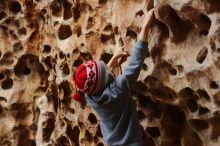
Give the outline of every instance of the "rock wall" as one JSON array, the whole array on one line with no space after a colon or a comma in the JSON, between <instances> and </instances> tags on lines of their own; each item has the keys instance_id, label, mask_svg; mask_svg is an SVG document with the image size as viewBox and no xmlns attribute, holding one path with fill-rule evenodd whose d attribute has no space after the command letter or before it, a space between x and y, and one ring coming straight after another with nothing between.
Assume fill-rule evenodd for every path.
<instances>
[{"instance_id":1,"label":"rock wall","mask_svg":"<svg viewBox=\"0 0 220 146\"><path fill-rule=\"evenodd\" d=\"M130 52L139 33L145 13L155 6L157 21L149 33L149 52L135 88L132 93L137 106L140 122L145 132L144 138L147 146L219 146L220 126L220 88L220 0L156 0L152 1L144 0L15 0L0 0L0 146L6 146L55 146L67 145L84 146L105 146L99 126L99 119L92 109L85 102L77 103L71 100L71 94L73 89L72 82L73 69L87 59L101 59L107 62L118 47L123 46Z\"/></svg>"}]
</instances>

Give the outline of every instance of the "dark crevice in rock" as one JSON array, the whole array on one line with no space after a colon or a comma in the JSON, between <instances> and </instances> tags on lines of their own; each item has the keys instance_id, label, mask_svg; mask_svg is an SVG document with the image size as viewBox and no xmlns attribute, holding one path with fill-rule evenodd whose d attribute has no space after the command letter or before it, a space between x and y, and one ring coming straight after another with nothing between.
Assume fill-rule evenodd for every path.
<instances>
[{"instance_id":1,"label":"dark crevice in rock","mask_svg":"<svg viewBox=\"0 0 220 146\"><path fill-rule=\"evenodd\" d=\"M160 129L157 127L147 127L146 130L147 133L154 138L159 137L160 137Z\"/></svg>"},{"instance_id":2,"label":"dark crevice in rock","mask_svg":"<svg viewBox=\"0 0 220 146\"><path fill-rule=\"evenodd\" d=\"M198 54L196 59L198 63L202 64L206 58L208 53L208 49L205 47L203 48L202 48Z\"/></svg>"},{"instance_id":3,"label":"dark crevice in rock","mask_svg":"<svg viewBox=\"0 0 220 146\"><path fill-rule=\"evenodd\" d=\"M9 10L14 13L16 14L21 11L21 6L19 2L14 0L10 0L12 1L9 1Z\"/></svg>"},{"instance_id":4,"label":"dark crevice in rock","mask_svg":"<svg viewBox=\"0 0 220 146\"><path fill-rule=\"evenodd\" d=\"M209 128L209 125L207 121L198 119L192 119L188 121L190 122L189 123L198 131L201 131L206 129Z\"/></svg>"},{"instance_id":5,"label":"dark crevice in rock","mask_svg":"<svg viewBox=\"0 0 220 146\"><path fill-rule=\"evenodd\" d=\"M13 85L13 80L9 78L10 79L5 79L1 84L1 88L4 90L11 89Z\"/></svg>"},{"instance_id":6,"label":"dark crevice in rock","mask_svg":"<svg viewBox=\"0 0 220 146\"><path fill-rule=\"evenodd\" d=\"M62 4L61 0L54 0L50 3L50 7L52 11L52 15L57 16L61 16L62 12Z\"/></svg>"},{"instance_id":7,"label":"dark crevice in rock","mask_svg":"<svg viewBox=\"0 0 220 146\"><path fill-rule=\"evenodd\" d=\"M44 122L42 124L43 129L42 133L43 135L43 139L45 142L49 142L50 140L51 135L54 130L55 126L55 121L56 121L54 113L51 112L47 113L47 115L48 119Z\"/></svg>"},{"instance_id":8,"label":"dark crevice in rock","mask_svg":"<svg viewBox=\"0 0 220 146\"><path fill-rule=\"evenodd\" d=\"M63 2L64 10L63 19L66 20L72 17L72 13L71 6L72 8L72 3L71 3L66 0L64 1Z\"/></svg>"},{"instance_id":9,"label":"dark crevice in rock","mask_svg":"<svg viewBox=\"0 0 220 146\"><path fill-rule=\"evenodd\" d=\"M61 25L58 31L58 36L60 40L64 40L68 38L72 35L72 31L70 26L68 25Z\"/></svg>"},{"instance_id":10,"label":"dark crevice in rock","mask_svg":"<svg viewBox=\"0 0 220 146\"><path fill-rule=\"evenodd\" d=\"M90 113L88 117L89 122L93 125L96 125L98 121L97 120L96 116L92 113Z\"/></svg>"}]
</instances>

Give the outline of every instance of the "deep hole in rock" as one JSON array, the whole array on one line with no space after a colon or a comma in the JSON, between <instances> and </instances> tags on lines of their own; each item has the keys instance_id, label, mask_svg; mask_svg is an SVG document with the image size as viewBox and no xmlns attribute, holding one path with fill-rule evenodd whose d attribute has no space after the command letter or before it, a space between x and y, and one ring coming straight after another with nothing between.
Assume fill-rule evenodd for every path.
<instances>
[{"instance_id":1,"label":"deep hole in rock","mask_svg":"<svg viewBox=\"0 0 220 146\"><path fill-rule=\"evenodd\" d=\"M205 10L208 14L211 13L216 12L220 12L220 6L219 8L220 4L220 1L216 0L201 0L202 4L203 3Z\"/></svg>"},{"instance_id":2,"label":"deep hole in rock","mask_svg":"<svg viewBox=\"0 0 220 146\"><path fill-rule=\"evenodd\" d=\"M44 127L42 132L43 134L43 141L48 142L50 141L50 138L53 131L54 131L55 125L56 120L55 117L54 113L50 112L48 114L47 112L48 119L42 123L42 127Z\"/></svg>"},{"instance_id":3,"label":"deep hole in rock","mask_svg":"<svg viewBox=\"0 0 220 146\"><path fill-rule=\"evenodd\" d=\"M0 20L1 20L6 17L6 13L2 11L0 11Z\"/></svg>"},{"instance_id":4,"label":"deep hole in rock","mask_svg":"<svg viewBox=\"0 0 220 146\"><path fill-rule=\"evenodd\" d=\"M63 59L65 56L65 54L61 51L60 50L59 57L61 59Z\"/></svg>"},{"instance_id":5,"label":"deep hole in rock","mask_svg":"<svg viewBox=\"0 0 220 146\"><path fill-rule=\"evenodd\" d=\"M41 20L45 23L46 22L44 14L42 11L41 11L37 13L37 17L40 22Z\"/></svg>"},{"instance_id":6,"label":"deep hole in rock","mask_svg":"<svg viewBox=\"0 0 220 146\"><path fill-rule=\"evenodd\" d=\"M117 36L119 33L119 27L115 26L117 27L114 27L114 32Z\"/></svg>"},{"instance_id":7,"label":"deep hole in rock","mask_svg":"<svg viewBox=\"0 0 220 146\"><path fill-rule=\"evenodd\" d=\"M19 51L23 49L23 46L21 42L20 41L18 42L13 45L13 49L15 52Z\"/></svg>"},{"instance_id":8,"label":"deep hole in rock","mask_svg":"<svg viewBox=\"0 0 220 146\"><path fill-rule=\"evenodd\" d=\"M216 47L215 40L214 42L211 38L209 43L211 47L212 52L213 51L216 51Z\"/></svg>"},{"instance_id":9,"label":"deep hole in rock","mask_svg":"<svg viewBox=\"0 0 220 146\"><path fill-rule=\"evenodd\" d=\"M203 47L198 54L196 59L198 63L199 62L201 65L203 63L208 53L208 49L205 47Z\"/></svg>"},{"instance_id":10,"label":"deep hole in rock","mask_svg":"<svg viewBox=\"0 0 220 146\"><path fill-rule=\"evenodd\" d=\"M67 136L71 139L70 140L74 142L78 141L78 138L77 133L75 133L73 132L80 132L78 128L78 131L77 131L77 127L74 131L73 128L72 129L71 125L67 125L66 132ZM79 134L80 133L78 133L78 134Z\"/></svg>"},{"instance_id":11,"label":"deep hole in rock","mask_svg":"<svg viewBox=\"0 0 220 146\"><path fill-rule=\"evenodd\" d=\"M154 61L154 63L156 58L161 58L163 50L163 48L161 47L153 47L150 52L150 54Z\"/></svg>"},{"instance_id":12,"label":"deep hole in rock","mask_svg":"<svg viewBox=\"0 0 220 146\"><path fill-rule=\"evenodd\" d=\"M19 29L18 32L19 35L25 35L27 32L26 28L23 27Z\"/></svg>"},{"instance_id":13,"label":"deep hole in rock","mask_svg":"<svg viewBox=\"0 0 220 146\"><path fill-rule=\"evenodd\" d=\"M181 74L184 70L184 66L180 65L177 65L178 70Z\"/></svg>"},{"instance_id":14,"label":"deep hole in rock","mask_svg":"<svg viewBox=\"0 0 220 146\"><path fill-rule=\"evenodd\" d=\"M9 10L12 12L16 14L17 13L21 11L21 6L19 2L17 1L12 0L10 1L9 2Z\"/></svg>"},{"instance_id":15,"label":"deep hole in rock","mask_svg":"<svg viewBox=\"0 0 220 146\"><path fill-rule=\"evenodd\" d=\"M203 14L201 14L199 18L201 21L201 23L205 26L202 27L201 25L202 32L201 33L206 36L208 35L211 24L211 21L209 17Z\"/></svg>"},{"instance_id":16,"label":"deep hole in rock","mask_svg":"<svg viewBox=\"0 0 220 146\"><path fill-rule=\"evenodd\" d=\"M82 30L80 26L79 27L78 26L76 30L77 36L78 37L80 37L82 34Z\"/></svg>"},{"instance_id":17,"label":"deep hole in rock","mask_svg":"<svg viewBox=\"0 0 220 146\"><path fill-rule=\"evenodd\" d=\"M96 116L92 113L90 113L88 117L89 122L94 125L97 124L98 121L97 120Z\"/></svg>"},{"instance_id":18,"label":"deep hole in rock","mask_svg":"<svg viewBox=\"0 0 220 146\"><path fill-rule=\"evenodd\" d=\"M51 46L49 45L44 45L43 49L43 53L50 53L51 51Z\"/></svg>"},{"instance_id":19,"label":"deep hole in rock","mask_svg":"<svg viewBox=\"0 0 220 146\"><path fill-rule=\"evenodd\" d=\"M147 64L144 63L142 67L145 72L146 70L147 72L148 68Z\"/></svg>"},{"instance_id":20,"label":"deep hole in rock","mask_svg":"<svg viewBox=\"0 0 220 146\"><path fill-rule=\"evenodd\" d=\"M186 106L188 107L191 112L196 112L197 111L199 107L196 101L197 100L192 99L188 99L186 102Z\"/></svg>"},{"instance_id":21,"label":"deep hole in rock","mask_svg":"<svg viewBox=\"0 0 220 146\"><path fill-rule=\"evenodd\" d=\"M87 23L87 29L88 29L92 28L95 22L94 21L92 17L89 17Z\"/></svg>"},{"instance_id":22,"label":"deep hole in rock","mask_svg":"<svg viewBox=\"0 0 220 146\"><path fill-rule=\"evenodd\" d=\"M211 111L207 108L202 106L199 106L199 115L203 115L210 112Z\"/></svg>"},{"instance_id":23,"label":"deep hole in rock","mask_svg":"<svg viewBox=\"0 0 220 146\"><path fill-rule=\"evenodd\" d=\"M35 30L30 36L28 40L30 44L31 43L32 43L36 42L34 41L37 40L39 35L39 31L37 30Z\"/></svg>"},{"instance_id":24,"label":"deep hole in rock","mask_svg":"<svg viewBox=\"0 0 220 146\"><path fill-rule=\"evenodd\" d=\"M44 7L42 10L41 8L41 13L44 14L48 13L47 12L47 11Z\"/></svg>"},{"instance_id":25,"label":"deep hole in rock","mask_svg":"<svg viewBox=\"0 0 220 146\"><path fill-rule=\"evenodd\" d=\"M184 99L182 100L190 99L197 100L199 98L195 93L195 92L192 88L188 87L184 87L186 88L181 89L178 94L180 96Z\"/></svg>"},{"instance_id":26,"label":"deep hole in rock","mask_svg":"<svg viewBox=\"0 0 220 146\"><path fill-rule=\"evenodd\" d=\"M197 92L199 95L201 97L207 100L207 101L211 101L211 99L208 93L203 89L198 89Z\"/></svg>"},{"instance_id":27,"label":"deep hole in rock","mask_svg":"<svg viewBox=\"0 0 220 146\"><path fill-rule=\"evenodd\" d=\"M19 20L14 20L14 24L16 27L20 27L20 23Z\"/></svg>"},{"instance_id":28,"label":"deep hole in rock","mask_svg":"<svg viewBox=\"0 0 220 146\"><path fill-rule=\"evenodd\" d=\"M126 33L126 37L130 37L128 38L136 40L137 39L137 35L136 32L133 31L128 28Z\"/></svg>"},{"instance_id":29,"label":"deep hole in rock","mask_svg":"<svg viewBox=\"0 0 220 146\"><path fill-rule=\"evenodd\" d=\"M18 143L18 145L31 146L36 146L36 142L34 140L30 139L25 139L24 141L22 140L21 139Z\"/></svg>"},{"instance_id":30,"label":"deep hole in rock","mask_svg":"<svg viewBox=\"0 0 220 146\"><path fill-rule=\"evenodd\" d=\"M204 120L196 119L190 119L189 122L197 131L201 131L207 129L209 126L208 122Z\"/></svg>"},{"instance_id":31,"label":"deep hole in rock","mask_svg":"<svg viewBox=\"0 0 220 146\"><path fill-rule=\"evenodd\" d=\"M6 24L10 24L12 22L12 18L8 18L3 22ZM10 34L12 34L11 31ZM5 27L5 26L4 25L4 27Z\"/></svg>"},{"instance_id":32,"label":"deep hole in rock","mask_svg":"<svg viewBox=\"0 0 220 146\"><path fill-rule=\"evenodd\" d=\"M57 146L62 146L60 145L65 146L70 146L69 140L64 136L59 137L57 140L57 144L56 142Z\"/></svg>"},{"instance_id":33,"label":"deep hole in rock","mask_svg":"<svg viewBox=\"0 0 220 146\"><path fill-rule=\"evenodd\" d=\"M214 116L216 117L212 117L210 120L210 124L211 122L212 128L211 139L213 140L217 140L219 138L220 134L220 124L219 126L220 121L220 117L218 116Z\"/></svg>"},{"instance_id":34,"label":"deep hole in rock","mask_svg":"<svg viewBox=\"0 0 220 146\"><path fill-rule=\"evenodd\" d=\"M142 110L138 110L137 114L138 112L138 119L140 120L144 120L142 119L146 118L146 116L143 112Z\"/></svg>"},{"instance_id":35,"label":"deep hole in rock","mask_svg":"<svg viewBox=\"0 0 220 146\"><path fill-rule=\"evenodd\" d=\"M150 75L148 76L144 79L144 84L149 88L157 88L155 89L159 88L160 84L161 85L160 81L155 77Z\"/></svg>"},{"instance_id":36,"label":"deep hole in rock","mask_svg":"<svg viewBox=\"0 0 220 146\"><path fill-rule=\"evenodd\" d=\"M38 131L37 130L38 128L36 123L34 123L30 126L30 130ZM39 107L36 111L39 116L40 110L39 112Z\"/></svg>"},{"instance_id":37,"label":"deep hole in rock","mask_svg":"<svg viewBox=\"0 0 220 146\"><path fill-rule=\"evenodd\" d=\"M155 109L158 108L157 104L151 100L151 97L143 95L144 94L139 93L138 96L138 100L140 104L142 107L146 107L151 109Z\"/></svg>"},{"instance_id":38,"label":"deep hole in rock","mask_svg":"<svg viewBox=\"0 0 220 146\"><path fill-rule=\"evenodd\" d=\"M27 75L31 73L31 72L30 68L26 67L24 69L24 73L22 74Z\"/></svg>"},{"instance_id":39,"label":"deep hole in rock","mask_svg":"<svg viewBox=\"0 0 220 146\"><path fill-rule=\"evenodd\" d=\"M68 65L69 64L65 63L62 70L63 70L63 74L66 76L70 74L70 70Z\"/></svg>"},{"instance_id":40,"label":"deep hole in rock","mask_svg":"<svg viewBox=\"0 0 220 146\"><path fill-rule=\"evenodd\" d=\"M99 0L99 2L97 3L101 4L99 5L106 4L108 0Z\"/></svg>"},{"instance_id":41,"label":"deep hole in rock","mask_svg":"<svg viewBox=\"0 0 220 146\"><path fill-rule=\"evenodd\" d=\"M184 112L185 111L182 111L179 107L175 106L167 106L167 107L164 112L165 112L164 114L164 118L166 119L170 119L168 120L172 123L170 124L179 125L177 126L185 125L186 121L186 116Z\"/></svg>"},{"instance_id":42,"label":"deep hole in rock","mask_svg":"<svg viewBox=\"0 0 220 146\"><path fill-rule=\"evenodd\" d=\"M80 130L78 126L75 126L73 129L72 134L72 138L75 143L75 146L79 146L79 140Z\"/></svg>"},{"instance_id":43,"label":"deep hole in rock","mask_svg":"<svg viewBox=\"0 0 220 146\"><path fill-rule=\"evenodd\" d=\"M100 60L102 60L107 64L109 62L113 55L108 53L103 53L101 56Z\"/></svg>"},{"instance_id":44,"label":"deep hole in rock","mask_svg":"<svg viewBox=\"0 0 220 146\"><path fill-rule=\"evenodd\" d=\"M109 24L105 26L104 31L108 31L113 32L113 29L111 24Z\"/></svg>"},{"instance_id":45,"label":"deep hole in rock","mask_svg":"<svg viewBox=\"0 0 220 146\"><path fill-rule=\"evenodd\" d=\"M104 144L102 143L98 143L97 146L104 146Z\"/></svg>"},{"instance_id":46,"label":"deep hole in rock","mask_svg":"<svg viewBox=\"0 0 220 146\"><path fill-rule=\"evenodd\" d=\"M101 37L100 38L102 43L107 43L108 42L114 44L115 44L115 37L114 33L112 33L109 35L101 34Z\"/></svg>"},{"instance_id":47,"label":"deep hole in rock","mask_svg":"<svg viewBox=\"0 0 220 146\"><path fill-rule=\"evenodd\" d=\"M192 27L192 24L188 22L181 20L177 13L171 6L167 5L162 5L164 6L159 7L158 12L159 17L160 21L161 21L169 27L169 35L172 41L176 43L177 43L181 42L185 40Z\"/></svg>"},{"instance_id":48,"label":"deep hole in rock","mask_svg":"<svg viewBox=\"0 0 220 146\"><path fill-rule=\"evenodd\" d=\"M28 108L28 104L19 102L15 103L13 103L10 108L12 114L16 119L20 120L24 120L27 115L30 114L30 113L27 108Z\"/></svg>"},{"instance_id":49,"label":"deep hole in rock","mask_svg":"<svg viewBox=\"0 0 220 146\"><path fill-rule=\"evenodd\" d=\"M138 16L142 16L144 14L143 10L139 10L135 15L137 17Z\"/></svg>"},{"instance_id":50,"label":"deep hole in rock","mask_svg":"<svg viewBox=\"0 0 220 146\"><path fill-rule=\"evenodd\" d=\"M80 59L76 59L73 63L74 68L75 67L79 67L78 66L83 63L83 60L79 58Z\"/></svg>"},{"instance_id":51,"label":"deep hole in rock","mask_svg":"<svg viewBox=\"0 0 220 146\"><path fill-rule=\"evenodd\" d=\"M3 113L3 108L0 103L0 114Z\"/></svg>"},{"instance_id":52,"label":"deep hole in rock","mask_svg":"<svg viewBox=\"0 0 220 146\"><path fill-rule=\"evenodd\" d=\"M154 138L161 136L160 135L160 129L157 127L147 127L146 130L148 134Z\"/></svg>"},{"instance_id":53,"label":"deep hole in rock","mask_svg":"<svg viewBox=\"0 0 220 146\"><path fill-rule=\"evenodd\" d=\"M70 1L65 0L64 2L63 0L64 12L63 16L64 20L66 20L72 17L72 13L71 6L72 8L72 3L68 2Z\"/></svg>"},{"instance_id":54,"label":"deep hole in rock","mask_svg":"<svg viewBox=\"0 0 220 146\"><path fill-rule=\"evenodd\" d=\"M182 140L183 145L186 146L204 146L202 140L201 140L199 135L194 131L188 131L184 136Z\"/></svg>"},{"instance_id":55,"label":"deep hole in rock","mask_svg":"<svg viewBox=\"0 0 220 146\"><path fill-rule=\"evenodd\" d=\"M177 74L177 70L174 68L170 68L169 70L171 75L176 75Z\"/></svg>"},{"instance_id":56,"label":"deep hole in rock","mask_svg":"<svg viewBox=\"0 0 220 146\"><path fill-rule=\"evenodd\" d=\"M124 46L124 43L122 38L120 36L119 41L120 46Z\"/></svg>"},{"instance_id":57,"label":"deep hole in rock","mask_svg":"<svg viewBox=\"0 0 220 146\"><path fill-rule=\"evenodd\" d=\"M52 15L56 16L60 16L62 13L62 4L61 0L54 0L50 3L50 7L52 11Z\"/></svg>"},{"instance_id":58,"label":"deep hole in rock","mask_svg":"<svg viewBox=\"0 0 220 146\"><path fill-rule=\"evenodd\" d=\"M80 17L81 16L80 9L80 3L77 3L75 7L73 9L73 14L74 16L73 17L76 22Z\"/></svg>"},{"instance_id":59,"label":"deep hole in rock","mask_svg":"<svg viewBox=\"0 0 220 146\"><path fill-rule=\"evenodd\" d=\"M70 113L75 114L75 110L71 108L69 108Z\"/></svg>"},{"instance_id":60,"label":"deep hole in rock","mask_svg":"<svg viewBox=\"0 0 220 146\"><path fill-rule=\"evenodd\" d=\"M146 86L142 81L138 81L138 83L137 81L134 89L136 89L136 91L141 91L139 92L140 96L146 96L143 94L141 94L145 91L147 91L147 87Z\"/></svg>"},{"instance_id":61,"label":"deep hole in rock","mask_svg":"<svg viewBox=\"0 0 220 146\"><path fill-rule=\"evenodd\" d=\"M92 137L91 133L87 130L86 129L85 137L87 141L91 142L93 138Z\"/></svg>"},{"instance_id":62,"label":"deep hole in rock","mask_svg":"<svg viewBox=\"0 0 220 146\"><path fill-rule=\"evenodd\" d=\"M59 87L61 89L64 91L64 96L67 97L71 95L72 91L71 87L71 83L68 83L70 82L66 80L62 82Z\"/></svg>"},{"instance_id":63,"label":"deep hole in rock","mask_svg":"<svg viewBox=\"0 0 220 146\"><path fill-rule=\"evenodd\" d=\"M93 138L94 143L98 143L99 140L98 136L95 135Z\"/></svg>"},{"instance_id":64,"label":"deep hole in rock","mask_svg":"<svg viewBox=\"0 0 220 146\"><path fill-rule=\"evenodd\" d=\"M54 59L50 56L47 56L46 58L41 61L45 64L46 64L47 67L51 69L52 68L54 63L55 63Z\"/></svg>"},{"instance_id":65,"label":"deep hole in rock","mask_svg":"<svg viewBox=\"0 0 220 146\"><path fill-rule=\"evenodd\" d=\"M219 86L215 81L211 81L210 84L210 88L214 89L218 89L219 87Z\"/></svg>"},{"instance_id":66,"label":"deep hole in rock","mask_svg":"<svg viewBox=\"0 0 220 146\"><path fill-rule=\"evenodd\" d=\"M72 31L70 26L68 25L61 25L58 31L58 36L60 40L64 40L68 38L72 35Z\"/></svg>"},{"instance_id":67,"label":"deep hole in rock","mask_svg":"<svg viewBox=\"0 0 220 146\"><path fill-rule=\"evenodd\" d=\"M97 128L96 135L99 137L103 137L100 127L100 125L98 125Z\"/></svg>"},{"instance_id":68,"label":"deep hole in rock","mask_svg":"<svg viewBox=\"0 0 220 146\"><path fill-rule=\"evenodd\" d=\"M157 89L152 89L154 88L149 89L150 93L154 96L155 100L161 101L161 102L169 104L175 103L175 100L176 102L178 96L177 95L174 90L170 88L165 86L161 86L161 87Z\"/></svg>"},{"instance_id":69,"label":"deep hole in rock","mask_svg":"<svg viewBox=\"0 0 220 146\"><path fill-rule=\"evenodd\" d=\"M17 77L23 77L21 76L30 74L31 70L32 69L36 70L43 78L45 74L46 76L46 74L45 70L43 66L39 61L39 60L38 56L37 56L30 54L26 54L24 55L19 58L17 63L14 68L14 72ZM29 66L30 64L30 68Z\"/></svg>"},{"instance_id":70,"label":"deep hole in rock","mask_svg":"<svg viewBox=\"0 0 220 146\"><path fill-rule=\"evenodd\" d=\"M73 49L72 54L79 54L80 52L78 48L74 48L76 49ZM84 46L83 42L82 44L81 42L80 46Z\"/></svg>"},{"instance_id":71,"label":"deep hole in rock","mask_svg":"<svg viewBox=\"0 0 220 146\"><path fill-rule=\"evenodd\" d=\"M13 80L9 78L10 79L5 79L1 84L2 89L6 90L12 88L13 84Z\"/></svg>"},{"instance_id":72,"label":"deep hole in rock","mask_svg":"<svg viewBox=\"0 0 220 146\"><path fill-rule=\"evenodd\" d=\"M90 60L92 59L92 55L90 53L86 53L80 52L80 55L85 61Z\"/></svg>"},{"instance_id":73,"label":"deep hole in rock","mask_svg":"<svg viewBox=\"0 0 220 146\"><path fill-rule=\"evenodd\" d=\"M80 11L83 13L89 13L87 12L92 13L94 11L90 3L85 2L81 2L80 5Z\"/></svg>"},{"instance_id":74,"label":"deep hole in rock","mask_svg":"<svg viewBox=\"0 0 220 146\"><path fill-rule=\"evenodd\" d=\"M0 65L9 65L13 63L14 61L13 57L13 53L12 52L9 52L5 53L0 61Z\"/></svg>"},{"instance_id":75,"label":"deep hole in rock","mask_svg":"<svg viewBox=\"0 0 220 146\"><path fill-rule=\"evenodd\" d=\"M155 146L155 142L153 138L147 134L145 132L143 135L143 146ZM164 146L165 146L165 145L164 144Z\"/></svg>"},{"instance_id":76,"label":"deep hole in rock","mask_svg":"<svg viewBox=\"0 0 220 146\"><path fill-rule=\"evenodd\" d=\"M201 13L196 9L192 7L187 5L187 6L182 7L181 10L181 11L186 18L190 20L189 21L195 25L195 29L199 31L198 32L202 35L205 35L205 37L208 33L211 25L211 21L208 16L205 15Z\"/></svg>"},{"instance_id":77,"label":"deep hole in rock","mask_svg":"<svg viewBox=\"0 0 220 146\"><path fill-rule=\"evenodd\" d=\"M0 80L4 79L5 77L6 76L2 73L0 73Z\"/></svg>"},{"instance_id":78,"label":"deep hole in rock","mask_svg":"<svg viewBox=\"0 0 220 146\"><path fill-rule=\"evenodd\" d=\"M33 8L34 3L33 0L25 0L25 2L26 8L30 9Z\"/></svg>"},{"instance_id":79,"label":"deep hole in rock","mask_svg":"<svg viewBox=\"0 0 220 146\"><path fill-rule=\"evenodd\" d=\"M19 130L18 145L26 145L31 146L32 144L36 144L34 143L33 142L31 139L28 139L30 134L30 131L24 126L18 126L20 127L16 130Z\"/></svg>"},{"instance_id":80,"label":"deep hole in rock","mask_svg":"<svg viewBox=\"0 0 220 146\"><path fill-rule=\"evenodd\" d=\"M94 31L90 31L86 33L86 38L89 38L95 35Z\"/></svg>"}]
</instances>

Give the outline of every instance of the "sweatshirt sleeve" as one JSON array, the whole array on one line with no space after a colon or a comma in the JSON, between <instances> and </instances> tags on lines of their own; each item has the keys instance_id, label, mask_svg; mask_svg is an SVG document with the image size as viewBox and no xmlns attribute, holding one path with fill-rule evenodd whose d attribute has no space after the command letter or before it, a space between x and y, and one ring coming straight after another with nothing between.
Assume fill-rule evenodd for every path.
<instances>
[{"instance_id":1,"label":"sweatshirt sleeve","mask_svg":"<svg viewBox=\"0 0 220 146\"><path fill-rule=\"evenodd\" d=\"M119 80L123 80L124 79L126 83L128 89L131 89L138 78L139 75L144 62L145 56L146 58L146 53L148 49L148 43L145 42L141 40L138 40L135 44L133 49L132 50L131 56L128 64L124 69L122 74Z\"/></svg>"}]
</instances>

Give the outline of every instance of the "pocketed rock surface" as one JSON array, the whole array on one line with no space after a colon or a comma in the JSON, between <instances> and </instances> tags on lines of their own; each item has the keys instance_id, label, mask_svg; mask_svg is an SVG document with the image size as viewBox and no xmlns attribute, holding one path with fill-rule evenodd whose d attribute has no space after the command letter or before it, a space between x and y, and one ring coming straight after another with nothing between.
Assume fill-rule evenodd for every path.
<instances>
[{"instance_id":1,"label":"pocketed rock surface","mask_svg":"<svg viewBox=\"0 0 220 146\"><path fill-rule=\"evenodd\" d=\"M220 87L220 0L156 0L152 1L144 0L0 0L0 146L7 146L75 146L105 146L99 126L99 119L96 114L85 102L78 103L70 99L74 88L72 84L74 69L82 62L89 59L102 59L107 63L118 47L124 46L124 49L130 52L140 32L144 16L154 6L157 20L150 30L149 35L149 51L146 55L145 63L135 87L131 92L137 107L140 122L144 132L145 146L219 146L220 142ZM121 65L123 70L127 62ZM119 68L114 71L119 74Z\"/></svg>"}]
</instances>

